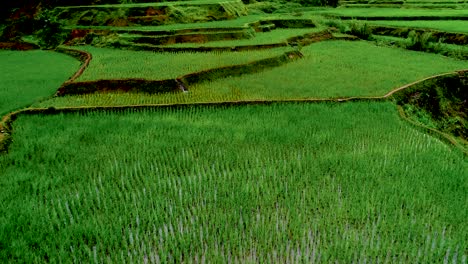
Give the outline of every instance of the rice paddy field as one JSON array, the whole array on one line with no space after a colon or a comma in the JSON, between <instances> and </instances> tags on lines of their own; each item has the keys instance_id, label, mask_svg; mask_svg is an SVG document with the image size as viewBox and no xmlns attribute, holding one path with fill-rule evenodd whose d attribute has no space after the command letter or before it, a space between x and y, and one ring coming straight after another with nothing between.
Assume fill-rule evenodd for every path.
<instances>
[{"instance_id":1,"label":"rice paddy field","mask_svg":"<svg viewBox=\"0 0 468 264\"><path fill-rule=\"evenodd\" d=\"M0 76L0 115L6 114L10 111L25 107L31 104L54 94L58 87L65 81L74 74L79 65L77 61L65 55L51 52L41 51L30 51L26 52L10 51L0 51L0 63L1 67Z\"/></svg>"},{"instance_id":2,"label":"rice paddy field","mask_svg":"<svg viewBox=\"0 0 468 264\"><path fill-rule=\"evenodd\" d=\"M268 32L257 33L254 37L249 39L231 40L214 41L205 43L198 44L192 43L177 43L168 46L175 47L220 47L235 46L258 45L264 45L269 44L282 43L286 42L288 38L300 36L311 33L316 33L324 29L322 28L305 28L303 29L278 29Z\"/></svg>"},{"instance_id":3,"label":"rice paddy field","mask_svg":"<svg viewBox=\"0 0 468 264\"><path fill-rule=\"evenodd\" d=\"M369 261L440 262L445 259L465 260L467 210L459 210L467 205L466 161L444 144L433 138L413 130L399 119L392 103L350 103L344 105L324 104L253 106L228 108L194 108L41 116L24 116L15 122L16 139L8 156L1 157L2 170L1 185L5 190L0 196L2 200L0 223L3 232L0 240L8 253L0 257L34 262L47 258L67 262L75 260L93 261L141 262L152 259L185 262L206 260L215 261L318 262L365 260Z\"/></svg>"},{"instance_id":4,"label":"rice paddy field","mask_svg":"<svg viewBox=\"0 0 468 264\"><path fill-rule=\"evenodd\" d=\"M71 56L51 51L0 51L0 253L0 263L456 263L467 264L468 250L468 153L464 131L468 131L466 117L467 59L439 55L430 50L414 51L405 47L411 40L387 36L359 39L348 18L369 19L368 23L464 33L468 11L463 8L375 8L371 2L367 7L309 8L299 9L290 5L270 13L231 0L250 14L210 22L211 17L199 22L146 25L67 25L68 29L94 29L101 42L79 40L66 48L82 51ZM178 35L171 30L185 30L179 34L229 32L239 27L253 32L250 38L199 41L195 38L166 45L128 43L117 48L115 43L144 30L145 36ZM204 0L75 7L94 19L91 9L147 9L158 6L192 6L218 4L229 7L224 1ZM129 89L140 82L150 86L166 79L181 88L167 92L151 93ZM436 120L418 107L417 102L430 102L434 109L445 109ZM100 88L59 93L68 84ZM465 52L466 46L445 43L443 47ZM457 136L439 128L447 124L461 132ZM238 46L249 46L248 50L237 51ZM282 47L259 45L283 43ZM106 46L106 39L119 40ZM116 91L110 84L118 79ZM442 83L441 73L450 81ZM218 13L235 11L218 9ZM399 46L387 44L401 41ZM76 73L77 78L67 82Z\"/></svg>"},{"instance_id":5,"label":"rice paddy field","mask_svg":"<svg viewBox=\"0 0 468 264\"><path fill-rule=\"evenodd\" d=\"M187 74L199 71L226 66L241 64L272 57L279 56L288 50L285 48L281 48L266 50L235 52L222 52L200 53L181 52L175 53L166 52L166 53L143 51L133 51L104 48L87 47L83 47L79 49L92 53L93 58L88 69L79 77L78 81L85 81L105 79L143 78L153 80L161 80L175 78Z\"/></svg>"},{"instance_id":6,"label":"rice paddy field","mask_svg":"<svg viewBox=\"0 0 468 264\"><path fill-rule=\"evenodd\" d=\"M210 102L246 100L261 100L338 98L357 96L382 96L394 89L428 76L452 71L458 69L468 68L468 62L437 55L376 46L368 42L327 41L313 44L302 49L305 58L275 68L262 71L258 73L220 79L201 83L189 87L189 93L169 93L152 95L148 94L131 94L114 92L89 94L74 96L57 97L35 104L36 107L62 107L124 105ZM342 81L336 82L337 75ZM112 67L120 65L112 63Z\"/></svg>"}]
</instances>

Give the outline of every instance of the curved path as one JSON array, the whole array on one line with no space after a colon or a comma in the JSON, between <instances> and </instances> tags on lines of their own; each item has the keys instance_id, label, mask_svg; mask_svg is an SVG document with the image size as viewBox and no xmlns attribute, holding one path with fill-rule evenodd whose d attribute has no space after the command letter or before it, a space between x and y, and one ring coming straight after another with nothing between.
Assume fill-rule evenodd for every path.
<instances>
[{"instance_id":1,"label":"curved path","mask_svg":"<svg viewBox=\"0 0 468 264\"><path fill-rule=\"evenodd\" d=\"M85 70L89 65L92 59L92 54L88 52L80 50L73 49L60 47L55 50L55 51L69 55L79 60L82 64L76 73L65 82L62 86L69 83L73 82L81 76Z\"/></svg>"}]
</instances>

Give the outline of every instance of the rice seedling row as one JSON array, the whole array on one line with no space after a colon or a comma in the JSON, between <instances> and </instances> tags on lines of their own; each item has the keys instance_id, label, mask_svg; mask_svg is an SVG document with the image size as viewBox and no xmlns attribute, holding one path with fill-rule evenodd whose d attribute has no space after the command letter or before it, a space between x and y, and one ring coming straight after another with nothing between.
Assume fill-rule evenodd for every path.
<instances>
[{"instance_id":1,"label":"rice seedling row","mask_svg":"<svg viewBox=\"0 0 468 264\"><path fill-rule=\"evenodd\" d=\"M438 55L415 52L385 47L379 47L367 42L332 41L313 44L302 49L303 59L272 69L267 70L254 74L227 78L198 84L189 88L189 93L173 93L152 95L139 93L140 94L110 93L59 97L34 105L34 107L49 107L121 105L204 102L217 101L298 99L303 98L338 98L356 96L381 96L393 89L435 74L468 68L468 62L448 58ZM341 81L337 82L337 72Z\"/></svg>"},{"instance_id":2,"label":"rice seedling row","mask_svg":"<svg viewBox=\"0 0 468 264\"><path fill-rule=\"evenodd\" d=\"M53 261L126 262L204 262L252 261L257 262L339 262L365 261L442 262L447 259L459 262L466 260L466 216L467 186L464 178L468 164L459 153L437 140L410 128L399 119L392 103L348 103L344 104L282 104L267 106L229 107L192 107L145 111L104 112L100 113L20 116L14 124L15 140L8 155L0 157L0 184L5 191L0 193L0 241L0 258L29 262Z\"/></svg>"},{"instance_id":3,"label":"rice seedling row","mask_svg":"<svg viewBox=\"0 0 468 264\"><path fill-rule=\"evenodd\" d=\"M97 48L89 46L79 48L92 53L93 57L89 67L77 81L89 81L103 79L112 79L141 78L151 80L161 80L175 78L190 73L213 68L232 65L236 65L258 60L277 56L282 54L286 51L285 48L280 48L267 50L234 52L222 52L200 53L189 52L169 53L162 53L143 51L138 51L118 50L106 48Z\"/></svg>"},{"instance_id":4,"label":"rice seedling row","mask_svg":"<svg viewBox=\"0 0 468 264\"><path fill-rule=\"evenodd\" d=\"M291 29L276 29L269 32L265 32L257 33L251 38L247 39L229 40L216 41L212 41L204 43L177 43L166 46L173 47L233 47L251 45L260 45L273 44L277 43L286 42L290 38L304 35L310 33L316 33L324 30L322 29L324 28L319 27L315 28Z\"/></svg>"}]
</instances>

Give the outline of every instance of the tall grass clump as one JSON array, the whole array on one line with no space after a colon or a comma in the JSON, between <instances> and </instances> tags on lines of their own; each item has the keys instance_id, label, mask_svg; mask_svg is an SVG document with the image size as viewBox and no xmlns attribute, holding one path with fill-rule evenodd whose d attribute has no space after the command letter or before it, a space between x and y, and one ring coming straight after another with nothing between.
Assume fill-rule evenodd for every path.
<instances>
[{"instance_id":1,"label":"tall grass clump","mask_svg":"<svg viewBox=\"0 0 468 264\"><path fill-rule=\"evenodd\" d=\"M350 26L349 33L358 37L364 40L371 40L373 39L372 30L368 23L363 22L355 20L351 22L350 21L349 28Z\"/></svg>"},{"instance_id":2,"label":"tall grass clump","mask_svg":"<svg viewBox=\"0 0 468 264\"><path fill-rule=\"evenodd\" d=\"M431 33L429 32L420 33L415 31L411 31L408 35L406 48L411 50L422 51L428 51L433 49L434 48L434 44L433 42L434 40Z\"/></svg>"},{"instance_id":3,"label":"tall grass clump","mask_svg":"<svg viewBox=\"0 0 468 264\"><path fill-rule=\"evenodd\" d=\"M342 33L345 33L350 31L349 26L348 24L344 22L340 19L326 19L322 21L323 24L329 27L333 27L337 29Z\"/></svg>"}]
</instances>

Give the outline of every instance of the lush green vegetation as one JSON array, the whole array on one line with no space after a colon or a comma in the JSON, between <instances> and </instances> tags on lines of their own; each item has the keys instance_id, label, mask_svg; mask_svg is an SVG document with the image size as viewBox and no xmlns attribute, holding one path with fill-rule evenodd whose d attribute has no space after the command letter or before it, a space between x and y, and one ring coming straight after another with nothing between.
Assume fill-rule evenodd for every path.
<instances>
[{"instance_id":1,"label":"lush green vegetation","mask_svg":"<svg viewBox=\"0 0 468 264\"><path fill-rule=\"evenodd\" d=\"M229 20L223 20L206 22L190 23L185 23L171 24L155 26L131 26L125 27L103 26L76 26L68 27L66 28L89 29L128 30L141 30L150 31L173 30L198 28L224 28L241 27L253 22L258 21L264 18L274 17L275 18L281 17L277 15L273 16L259 15L248 15Z\"/></svg>"},{"instance_id":2,"label":"lush green vegetation","mask_svg":"<svg viewBox=\"0 0 468 264\"><path fill-rule=\"evenodd\" d=\"M403 91L395 96L395 100L402 108L410 118L417 122L426 126L446 133L453 136L454 140L458 140L460 148L468 152L468 93L465 83L456 76L447 76L442 79L427 81Z\"/></svg>"},{"instance_id":3,"label":"lush green vegetation","mask_svg":"<svg viewBox=\"0 0 468 264\"><path fill-rule=\"evenodd\" d=\"M423 48L427 48L426 52L431 52L436 53L455 58L467 60L468 56L468 46L464 46L452 44L447 44L439 42L432 42L427 39L428 35L426 35L426 39L422 39L419 37L419 43L415 43L418 41L417 37L410 37L406 38L386 36L374 36L377 45L381 45L394 46L404 48L409 48L413 47L417 44ZM421 43L422 40L425 40L425 42Z\"/></svg>"},{"instance_id":4,"label":"lush green vegetation","mask_svg":"<svg viewBox=\"0 0 468 264\"><path fill-rule=\"evenodd\" d=\"M132 7L150 7L157 6L180 5L195 5L193 6L202 5L226 2L237 2L240 0L193 0L187 1L166 1L139 3L133 3L133 1L129 1L129 3L118 3L112 4L96 5L86 6L87 7L92 8L96 8L96 7L100 8L109 7L123 8ZM71 7L69 6L65 6L67 7L60 7L63 8L71 8L69 9L77 8L81 8L85 6L75 6Z\"/></svg>"},{"instance_id":5,"label":"lush green vegetation","mask_svg":"<svg viewBox=\"0 0 468 264\"><path fill-rule=\"evenodd\" d=\"M45 51L21 52L0 51L0 116L22 107L42 107L34 114L21 114L0 124L0 157L0 263L25 263L63 262L182 263L466 263L468 253L468 212L467 105L466 80L455 74L427 81L398 92L386 101L377 99L396 88L432 75L468 68L468 48L444 43L413 31L407 39L372 35L371 24L429 28L452 32L467 33L467 23L459 19L468 17L466 5L438 0L408 1L399 8L384 1L343 1L344 8L302 7L313 5L334 5L335 0L233 0L158 1L153 3L143 0L67 0L66 6L51 12L38 12L65 2L58 0L19 0L1 4L0 17L11 14L22 18L0 27L1 41L34 40L51 41L40 47L53 47L68 38L75 47L92 53L94 59L78 80L91 82L77 85L75 91L98 89L99 93L45 99L78 69L78 62L67 56ZM81 43L115 47L127 41L159 43L146 39L136 39L142 35L165 38L164 44L183 41L208 43L175 43L166 47L226 47L261 44L286 43L286 39L326 29L335 36L351 38L350 34L369 41L325 41L308 45L307 40L290 43L290 47L238 52L155 52L134 50L159 47L135 45L130 50L77 46ZM189 73L259 61L265 64L192 77L167 83L167 87L160 87L154 82L121 80L129 78L152 80L173 79ZM368 101L341 103L306 103L299 99L336 99L367 96ZM151 94L124 91L169 89L176 85L189 91ZM377 34L407 35L399 29L394 32L373 32ZM83 28L102 29L85 36ZM103 79L121 79L113 82L92 82ZM187 36L175 38L171 29ZM79 112L68 107L90 107ZM268 63L262 59L283 56ZM10 43L0 43L0 48L9 47ZM410 9L429 5L431 9ZM210 106L197 103L218 102ZM40 8L31 6L40 1ZM156 104L187 104L167 106Z\"/></svg>"},{"instance_id":6,"label":"lush green vegetation","mask_svg":"<svg viewBox=\"0 0 468 264\"><path fill-rule=\"evenodd\" d=\"M447 32L457 32L468 33L468 21L458 20L453 20L431 21L401 21L395 20L397 21L378 21L370 22L376 24L383 25L396 26L416 28L425 28L434 29Z\"/></svg>"},{"instance_id":7,"label":"lush green vegetation","mask_svg":"<svg viewBox=\"0 0 468 264\"><path fill-rule=\"evenodd\" d=\"M93 56L90 66L78 80L83 81L105 79L143 78L147 79L160 80L174 78L193 72L225 66L242 64L262 59L278 56L284 53L286 49L282 48L254 51L232 52L221 52L199 53L186 52L178 53L163 53L144 51L136 51L120 50L105 48L90 47L80 47L80 49L90 52Z\"/></svg>"},{"instance_id":8,"label":"lush green vegetation","mask_svg":"<svg viewBox=\"0 0 468 264\"><path fill-rule=\"evenodd\" d=\"M218 41L214 41L201 44L191 43L179 43L168 46L181 47L192 47L196 46L211 47L225 47L234 46L253 45L272 44L286 42L288 38L299 36L309 33L319 32L324 28L301 28L299 29L276 29L269 32L256 33L252 38L248 39L230 40Z\"/></svg>"},{"instance_id":9,"label":"lush green vegetation","mask_svg":"<svg viewBox=\"0 0 468 264\"><path fill-rule=\"evenodd\" d=\"M58 107L88 105L114 105L201 102L264 99L269 100L311 98L339 98L353 96L382 96L391 90L428 76L460 69L468 68L467 62L437 55L376 46L369 42L330 41L313 44L302 49L305 58L279 67L254 74L250 74L207 82L189 88L189 93L176 93L155 95L111 93L60 97L49 100L36 105L43 107L53 106Z\"/></svg>"},{"instance_id":10,"label":"lush green vegetation","mask_svg":"<svg viewBox=\"0 0 468 264\"><path fill-rule=\"evenodd\" d=\"M322 98L356 96L381 96L393 89L403 85L434 74L467 68L468 63L464 61L459 61L440 56L375 46L370 43L362 42L353 42L338 41L317 43L302 49L306 57L302 60L253 75L247 75L225 79L209 83L202 84L192 89L195 93L199 89L206 94L209 89L213 94L222 92L232 95L232 91L237 91L241 97L278 99L283 98Z\"/></svg>"},{"instance_id":11,"label":"lush green vegetation","mask_svg":"<svg viewBox=\"0 0 468 264\"><path fill-rule=\"evenodd\" d=\"M21 262L64 261L82 260L86 262L105 261L142 262L155 259L178 262L199 259L223 262L230 260L247 261L285 262L288 258L296 261L349 262L357 259L414 262L441 262L445 259L464 259L467 245L466 176L468 165L461 155L436 139L416 131L399 119L392 103L348 103L343 105L325 104L299 104L218 108L193 107L138 112L73 114L21 116L14 124L15 140L8 155L0 157L0 230L0 258Z\"/></svg>"},{"instance_id":12,"label":"lush green vegetation","mask_svg":"<svg viewBox=\"0 0 468 264\"><path fill-rule=\"evenodd\" d=\"M437 16L461 16L468 17L468 12L464 9L418 9L388 8L338 8L336 9L325 9L317 11L313 11L310 13L315 14L320 13L341 15L345 16L366 17L394 17L398 20L398 17L404 17Z\"/></svg>"},{"instance_id":13,"label":"lush green vegetation","mask_svg":"<svg viewBox=\"0 0 468 264\"><path fill-rule=\"evenodd\" d=\"M21 108L52 95L65 80L72 76L79 66L79 62L69 56L48 51L29 51L25 52L11 51L4 51L0 50L0 86L0 117L8 112Z\"/></svg>"}]
</instances>

